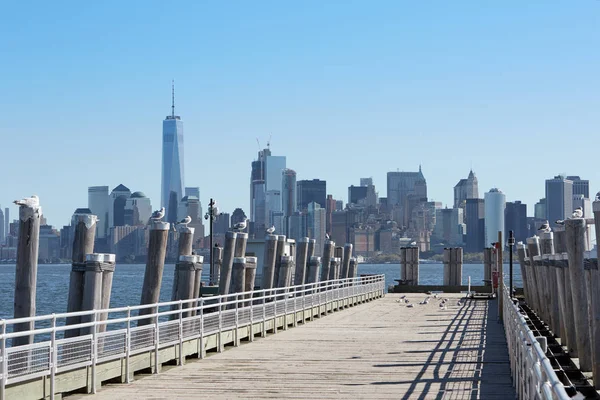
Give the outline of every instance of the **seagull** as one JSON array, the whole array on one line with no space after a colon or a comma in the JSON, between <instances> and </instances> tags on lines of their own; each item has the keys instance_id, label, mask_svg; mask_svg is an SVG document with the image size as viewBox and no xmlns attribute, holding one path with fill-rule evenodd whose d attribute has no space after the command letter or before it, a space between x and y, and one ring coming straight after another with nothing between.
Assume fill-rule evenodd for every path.
<instances>
[{"instance_id":1,"label":"seagull","mask_svg":"<svg viewBox=\"0 0 600 400\"><path fill-rule=\"evenodd\" d=\"M551 229L549 225L549 222L546 220L538 229L538 231L545 232L543 233L547 233L551 232Z\"/></svg>"},{"instance_id":2,"label":"seagull","mask_svg":"<svg viewBox=\"0 0 600 400\"><path fill-rule=\"evenodd\" d=\"M572 218L582 218L583 216L583 211L582 207L577 207L574 211L572 215Z\"/></svg>"},{"instance_id":3,"label":"seagull","mask_svg":"<svg viewBox=\"0 0 600 400\"><path fill-rule=\"evenodd\" d=\"M219 248L219 243L215 243L214 247L217 248Z\"/></svg>"},{"instance_id":4,"label":"seagull","mask_svg":"<svg viewBox=\"0 0 600 400\"><path fill-rule=\"evenodd\" d=\"M247 218L243 221L235 224L233 228L236 230L241 231L242 231L247 228L247 223L248 219Z\"/></svg>"},{"instance_id":5,"label":"seagull","mask_svg":"<svg viewBox=\"0 0 600 400\"><path fill-rule=\"evenodd\" d=\"M275 232L275 228L276 227L272 226L265 231L269 234L273 234Z\"/></svg>"},{"instance_id":6,"label":"seagull","mask_svg":"<svg viewBox=\"0 0 600 400\"><path fill-rule=\"evenodd\" d=\"M160 208L162 209L154 211L151 216L151 219L156 220L160 220L164 217L165 213L165 208L163 207Z\"/></svg>"},{"instance_id":7,"label":"seagull","mask_svg":"<svg viewBox=\"0 0 600 400\"><path fill-rule=\"evenodd\" d=\"M565 223L565 221L563 220L557 220L556 219L555 224L560 225L564 225Z\"/></svg>"},{"instance_id":8,"label":"seagull","mask_svg":"<svg viewBox=\"0 0 600 400\"><path fill-rule=\"evenodd\" d=\"M35 207L39 206L39 197L36 195L32 195L31 197L20 200L16 200L15 199L14 204L21 206L31 207Z\"/></svg>"},{"instance_id":9,"label":"seagull","mask_svg":"<svg viewBox=\"0 0 600 400\"><path fill-rule=\"evenodd\" d=\"M191 219L192 220L190 216L187 216L178 223L181 225L183 225L187 227L188 224L191 223Z\"/></svg>"},{"instance_id":10,"label":"seagull","mask_svg":"<svg viewBox=\"0 0 600 400\"><path fill-rule=\"evenodd\" d=\"M328 233L326 233L325 236L325 240L330 240L330 237Z\"/></svg>"},{"instance_id":11,"label":"seagull","mask_svg":"<svg viewBox=\"0 0 600 400\"><path fill-rule=\"evenodd\" d=\"M595 196L595 201L600 201L600 192L598 192Z\"/></svg>"},{"instance_id":12,"label":"seagull","mask_svg":"<svg viewBox=\"0 0 600 400\"><path fill-rule=\"evenodd\" d=\"M402 299L406 298L406 295L403 295L399 298Z\"/></svg>"},{"instance_id":13,"label":"seagull","mask_svg":"<svg viewBox=\"0 0 600 400\"><path fill-rule=\"evenodd\" d=\"M411 246L415 246L417 244L416 241L414 241L410 243Z\"/></svg>"},{"instance_id":14,"label":"seagull","mask_svg":"<svg viewBox=\"0 0 600 400\"><path fill-rule=\"evenodd\" d=\"M462 303L459 301L461 300L459 300L456 305L460 307L461 305L462 307Z\"/></svg>"},{"instance_id":15,"label":"seagull","mask_svg":"<svg viewBox=\"0 0 600 400\"><path fill-rule=\"evenodd\" d=\"M414 307L414 304L409 304L406 306L410 308Z\"/></svg>"},{"instance_id":16,"label":"seagull","mask_svg":"<svg viewBox=\"0 0 600 400\"><path fill-rule=\"evenodd\" d=\"M409 303L409 299L404 299L405 303Z\"/></svg>"}]
</instances>

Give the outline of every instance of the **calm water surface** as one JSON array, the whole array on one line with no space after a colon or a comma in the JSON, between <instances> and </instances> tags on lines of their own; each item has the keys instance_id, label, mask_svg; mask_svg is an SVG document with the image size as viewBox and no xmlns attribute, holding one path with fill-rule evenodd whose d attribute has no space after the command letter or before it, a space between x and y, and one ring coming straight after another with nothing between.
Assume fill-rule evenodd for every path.
<instances>
[{"instance_id":1,"label":"calm water surface","mask_svg":"<svg viewBox=\"0 0 600 400\"><path fill-rule=\"evenodd\" d=\"M51 265L46 264L38 266L36 307L37 305L37 315L66 312L69 278L71 266L55 264ZM116 266L111 297L111 307L120 307L139 304L145 265L137 264L123 264ZM14 285L15 265L0 265L0 318L9 318L13 317ZM358 274L385 274L386 286L395 285L394 279L400 278L400 266L396 264L358 264ZM420 284L434 285L443 283L443 264L420 264ZM483 264L464 264L463 269L463 284L466 284L469 276L473 285L481 285L483 278ZM160 301L170 301L174 269L174 265L165 265L160 296ZM516 287L523 287L519 267L517 263L514 268L514 282ZM509 268L506 264L503 270L508 273Z\"/></svg>"}]
</instances>

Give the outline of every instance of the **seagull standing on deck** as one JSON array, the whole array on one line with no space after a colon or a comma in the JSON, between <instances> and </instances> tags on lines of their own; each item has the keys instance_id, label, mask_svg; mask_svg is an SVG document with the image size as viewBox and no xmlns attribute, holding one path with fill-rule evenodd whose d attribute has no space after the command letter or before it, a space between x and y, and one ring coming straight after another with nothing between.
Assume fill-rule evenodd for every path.
<instances>
[{"instance_id":1,"label":"seagull standing on deck","mask_svg":"<svg viewBox=\"0 0 600 400\"><path fill-rule=\"evenodd\" d=\"M162 209L154 211L151 216L151 219L156 220L160 220L164 217L165 213L165 208L163 207L160 208Z\"/></svg>"},{"instance_id":2,"label":"seagull standing on deck","mask_svg":"<svg viewBox=\"0 0 600 400\"><path fill-rule=\"evenodd\" d=\"M549 225L549 222L546 220L538 229L538 231L545 233L547 233L551 232L551 229Z\"/></svg>"},{"instance_id":3,"label":"seagull standing on deck","mask_svg":"<svg viewBox=\"0 0 600 400\"><path fill-rule=\"evenodd\" d=\"M577 207L574 211L572 215L572 218L582 218L583 216L583 211L582 207Z\"/></svg>"},{"instance_id":4,"label":"seagull standing on deck","mask_svg":"<svg viewBox=\"0 0 600 400\"><path fill-rule=\"evenodd\" d=\"M237 223L234 225L234 229L238 231L242 231L247 228L247 223L248 219L247 218L241 222Z\"/></svg>"},{"instance_id":5,"label":"seagull standing on deck","mask_svg":"<svg viewBox=\"0 0 600 400\"><path fill-rule=\"evenodd\" d=\"M36 195L32 195L31 197L19 200L15 200L13 203L20 206L32 207L36 207L39 206L39 197Z\"/></svg>"}]
</instances>

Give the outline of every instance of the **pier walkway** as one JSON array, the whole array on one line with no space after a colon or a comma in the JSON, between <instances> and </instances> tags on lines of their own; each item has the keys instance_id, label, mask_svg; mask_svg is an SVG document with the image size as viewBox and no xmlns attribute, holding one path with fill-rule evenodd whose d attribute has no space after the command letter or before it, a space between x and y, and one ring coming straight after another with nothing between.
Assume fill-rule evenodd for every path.
<instances>
[{"instance_id":1,"label":"pier walkway","mask_svg":"<svg viewBox=\"0 0 600 400\"><path fill-rule=\"evenodd\" d=\"M425 295L409 294L414 307L410 308L399 302L401 294L387 294L384 298L338 312L314 321L220 353L211 353L203 360L188 361L185 365L140 378L129 384L109 384L99 389L96 395L72 395L68 399L147 399L200 398L221 399L244 398L307 398L318 399L341 398L369 399L514 399L515 394L511 381L509 358L503 327L497 320L497 304L495 300L465 300L461 307L457 305L458 294L445 294L450 300L447 309L440 309L438 300L432 299L428 305L418 305Z\"/></svg>"}]
</instances>

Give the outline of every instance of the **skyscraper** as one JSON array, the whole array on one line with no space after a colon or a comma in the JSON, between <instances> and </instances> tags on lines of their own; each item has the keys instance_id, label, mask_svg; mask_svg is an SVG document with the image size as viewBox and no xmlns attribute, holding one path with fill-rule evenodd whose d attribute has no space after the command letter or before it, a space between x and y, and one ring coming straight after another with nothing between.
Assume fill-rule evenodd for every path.
<instances>
[{"instance_id":1,"label":"skyscraper","mask_svg":"<svg viewBox=\"0 0 600 400\"><path fill-rule=\"evenodd\" d=\"M266 228L267 221L266 214L265 177L265 160L266 156L271 154L269 148L258 151L258 159L252 162L251 167L250 192L250 219L253 229L252 234L262 236L262 234Z\"/></svg>"},{"instance_id":2,"label":"skyscraper","mask_svg":"<svg viewBox=\"0 0 600 400\"><path fill-rule=\"evenodd\" d=\"M418 172L387 172L387 198L388 205L404 207L406 203L408 195L415 194L420 197L427 197L426 181L423 174L420 165Z\"/></svg>"},{"instance_id":3,"label":"skyscraper","mask_svg":"<svg viewBox=\"0 0 600 400\"><path fill-rule=\"evenodd\" d=\"M546 205L546 218L549 222L551 226L555 226L555 221L564 219L570 216L573 211L573 181L567 179L562 175L558 175L553 178L545 181Z\"/></svg>"},{"instance_id":4,"label":"skyscraper","mask_svg":"<svg viewBox=\"0 0 600 400\"><path fill-rule=\"evenodd\" d=\"M467 199L465 208L466 214L465 218L467 227L466 242L466 246L465 250L470 253L481 252L483 251L484 247L489 247L490 243L484 243L485 236L484 207L484 199Z\"/></svg>"},{"instance_id":5,"label":"skyscraper","mask_svg":"<svg viewBox=\"0 0 600 400\"><path fill-rule=\"evenodd\" d=\"M326 181L317 179L311 180L301 180L297 182L297 206L299 211L304 211L308 209L309 203L314 202L324 209L326 208Z\"/></svg>"},{"instance_id":6,"label":"skyscraper","mask_svg":"<svg viewBox=\"0 0 600 400\"><path fill-rule=\"evenodd\" d=\"M5 239L5 231L4 214L0 207L0 244L3 244Z\"/></svg>"},{"instance_id":7,"label":"skyscraper","mask_svg":"<svg viewBox=\"0 0 600 400\"><path fill-rule=\"evenodd\" d=\"M200 201L200 188L198 187L185 187L185 196L193 196L199 199Z\"/></svg>"},{"instance_id":8,"label":"skyscraper","mask_svg":"<svg viewBox=\"0 0 600 400\"><path fill-rule=\"evenodd\" d=\"M485 247L490 246L492 242L497 242L498 236L498 232L502 232L503 236L503 241L506 236L505 229L505 219L506 197L503 192L496 188L492 188L490 191L484 194L484 206L485 214L484 212L485 224Z\"/></svg>"},{"instance_id":9,"label":"skyscraper","mask_svg":"<svg viewBox=\"0 0 600 400\"><path fill-rule=\"evenodd\" d=\"M125 207L127 199L129 199L131 195L131 191L127 187L121 184L114 188L110 195L108 215L109 223L109 227L118 226L125 226Z\"/></svg>"},{"instance_id":10,"label":"skyscraper","mask_svg":"<svg viewBox=\"0 0 600 400\"><path fill-rule=\"evenodd\" d=\"M291 169L284 169L282 173L282 206L283 212L285 217L289 217L297 210L296 179L296 172Z\"/></svg>"},{"instance_id":11,"label":"skyscraper","mask_svg":"<svg viewBox=\"0 0 600 400\"><path fill-rule=\"evenodd\" d=\"M471 169L468 176L466 179L462 179L455 185L454 190L454 208L460 207L464 207L464 203L467 199L478 198L478 181L473 171Z\"/></svg>"},{"instance_id":12,"label":"skyscraper","mask_svg":"<svg viewBox=\"0 0 600 400\"><path fill-rule=\"evenodd\" d=\"M131 194L131 196L125 201L124 216L124 225L138 226L147 225L152 213L152 208L150 200L143 192L138 191Z\"/></svg>"},{"instance_id":13,"label":"skyscraper","mask_svg":"<svg viewBox=\"0 0 600 400\"><path fill-rule=\"evenodd\" d=\"M505 231L507 235L510 230L513 231L516 242L520 241L525 242L529 232L527 217L527 206L520 201L513 202L507 202L505 212Z\"/></svg>"},{"instance_id":14,"label":"skyscraper","mask_svg":"<svg viewBox=\"0 0 600 400\"><path fill-rule=\"evenodd\" d=\"M309 237L316 240L315 247L315 256L322 256L323 252L323 247L325 239L326 221L326 210L317 203L315 202L310 202L307 207L308 212L307 215L307 232Z\"/></svg>"},{"instance_id":15,"label":"skyscraper","mask_svg":"<svg viewBox=\"0 0 600 400\"><path fill-rule=\"evenodd\" d=\"M175 116L174 95L174 85L172 91L172 111L171 115L166 117L163 123L162 162L161 197L161 206L166 208L165 222L177 222L178 218L177 212L179 203L183 196L184 190L184 173L183 168L184 164L183 141L183 124L179 116Z\"/></svg>"},{"instance_id":16,"label":"skyscraper","mask_svg":"<svg viewBox=\"0 0 600 400\"><path fill-rule=\"evenodd\" d=\"M9 237L10 230L9 232L10 215L10 211L8 207L4 209L4 231L5 239L8 235Z\"/></svg>"},{"instance_id":17,"label":"skyscraper","mask_svg":"<svg viewBox=\"0 0 600 400\"><path fill-rule=\"evenodd\" d=\"M582 179L578 176L567 176L566 178L567 180L571 180L573 183L573 195L583 195L584 198L590 198L589 195L589 180L584 180Z\"/></svg>"},{"instance_id":18,"label":"skyscraper","mask_svg":"<svg viewBox=\"0 0 600 400\"><path fill-rule=\"evenodd\" d=\"M109 202L110 204L109 190L109 186L92 186L88 188L88 207L93 214L97 216L99 220L97 224L96 235L97 238L104 238L107 236L109 227Z\"/></svg>"}]
</instances>

